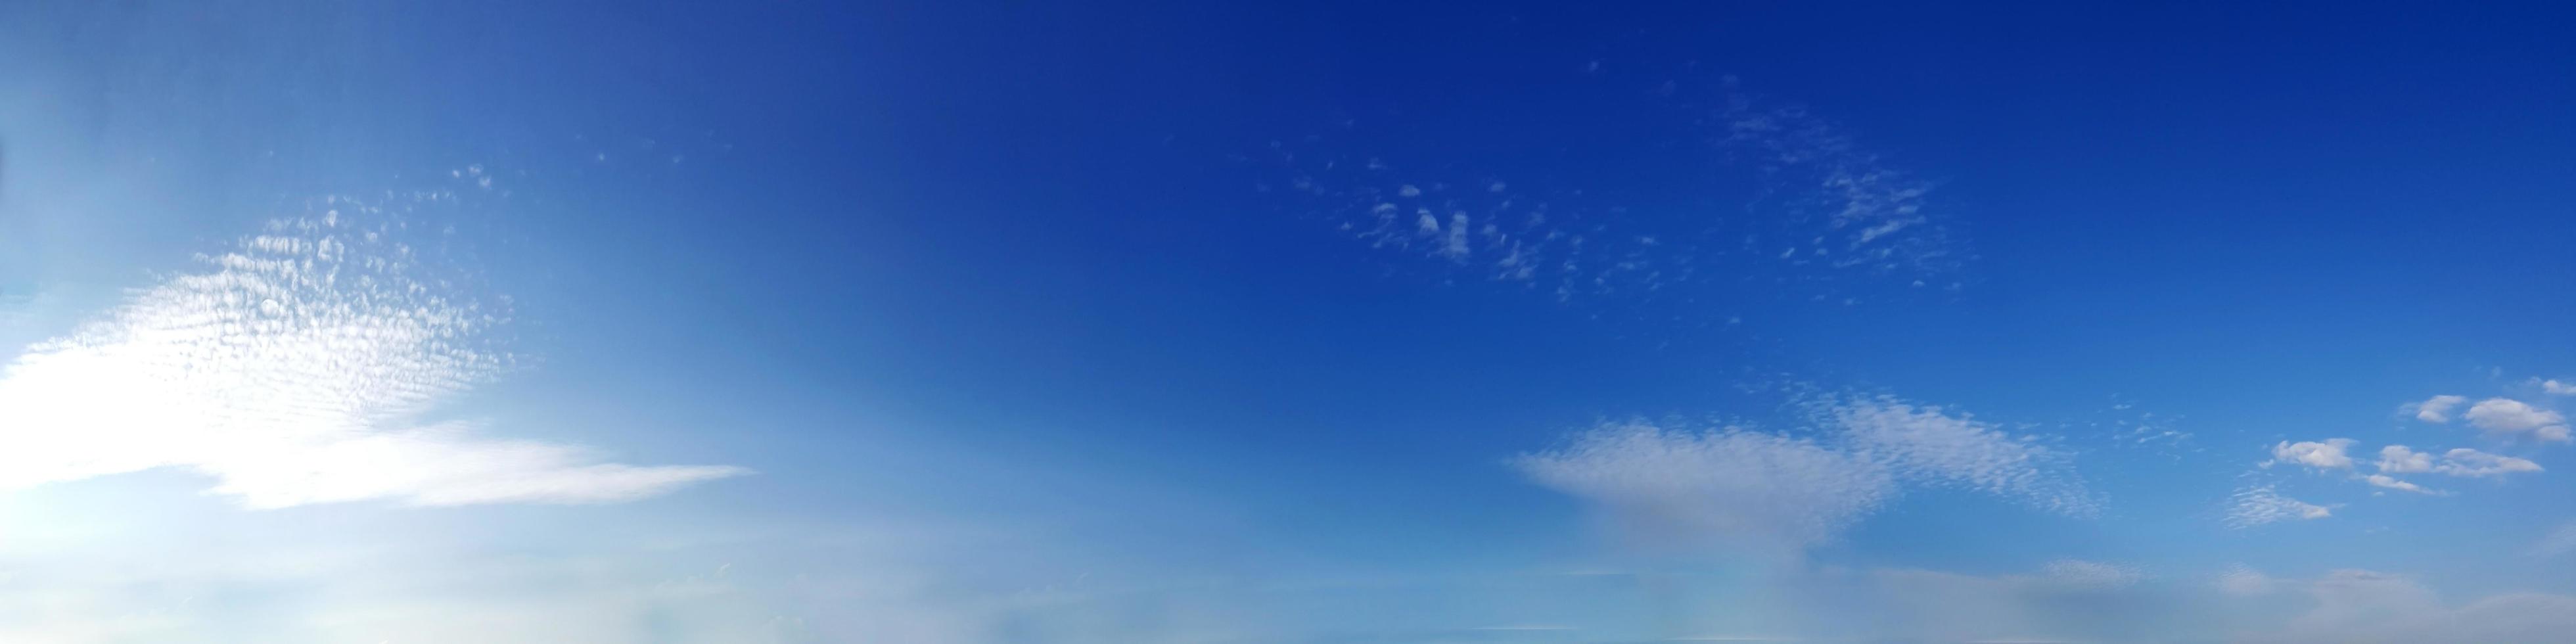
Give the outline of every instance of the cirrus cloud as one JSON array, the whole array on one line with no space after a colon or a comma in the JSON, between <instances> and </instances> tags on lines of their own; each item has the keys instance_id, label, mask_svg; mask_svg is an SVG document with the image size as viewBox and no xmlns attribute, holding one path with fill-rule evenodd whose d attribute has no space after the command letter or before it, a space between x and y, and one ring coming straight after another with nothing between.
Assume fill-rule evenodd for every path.
<instances>
[{"instance_id":1,"label":"cirrus cloud","mask_svg":"<svg viewBox=\"0 0 2576 644\"><path fill-rule=\"evenodd\" d=\"M0 490L166 467L189 469L215 478L213 489L256 509L377 498L424 506L511 502L580 503L619 501L658 494L686 484L747 473L730 466L637 466L603 462L578 446L482 437L477 421L420 421L442 403L500 375L514 360L488 340L490 330L508 320L505 314L457 290L451 280L425 277L424 257L399 241L400 225L354 226L337 208L364 208L336 202L318 218L276 222L223 255L202 258L206 268L136 292L120 305L70 335L29 347L0 372Z\"/></svg>"}]
</instances>

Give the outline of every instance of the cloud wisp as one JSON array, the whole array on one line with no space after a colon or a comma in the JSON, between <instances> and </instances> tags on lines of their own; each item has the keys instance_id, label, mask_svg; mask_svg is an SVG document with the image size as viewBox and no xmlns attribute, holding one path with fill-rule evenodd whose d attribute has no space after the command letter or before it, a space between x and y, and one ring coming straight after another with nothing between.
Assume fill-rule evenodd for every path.
<instances>
[{"instance_id":1,"label":"cloud wisp","mask_svg":"<svg viewBox=\"0 0 2576 644\"><path fill-rule=\"evenodd\" d=\"M214 477L214 491L257 509L377 498L421 506L509 502L580 503L620 501L658 494L682 485L747 473L729 466L638 466L601 462L582 447L484 437L478 421L422 420L440 404L502 374L513 358L488 339L507 313L460 293L452 281L430 277L422 255L400 241L400 225L358 226L342 215L373 209L337 200L319 217L277 222L227 253L203 258L204 268L135 292L120 305L67 336L28 347L0 373L0 490L173 466Z\"/></svg>"},{"instance_id":2,"label":"cloud wisp","mask_svg":"<svg viewBox=\"0 0 2576 644\"><path fill-rule=\"evenodd\" d=\"M1816 425L1813 438L1762 432L1740 427L1701 429L1668 427L1641 421L1608 424L1574 435L1564 447L1520 456L1510 462L1535 483L1597 505L1632 534L1660 546L1700 547L1714 544L1791 557L1831 540L1900 495L1906 487L1966 487L2013 498L2052 512L2078 517L2097 514L2100 504L2066 468L2064 455L1967 417L1882 397L1815 400L1805 404Z\"/></svg>"},{"instance_id":3,"label":"cloud wisp","mask_svg":"<svg viewBox=\"0 0 2576 644\"><path fill-rule=\"evenodd\" d=\"M2233 496L2226 514L2225 524L2235 528L2248 528L2288 520L2311 520L2327 518L2332 515L2331 509L2325 506L2308 503L2279 494L2273 486L2259 485L2239 489Z\"/></svg>"},{"instance_id":4,"label":"cloud wisp","mask_svg":"<svg viewBox=\"0 0 2576 644\"><path fill-rule=\"evenodd\" d=\"M1745 176L1710 176L1658 187L1634 203L1591 185L1564 185L1549 174L1508 181L1437 158L1391 162L1363 150L1325 150L1322 137L1307 137L1298 146L1274 141L1269 150L1236 158L1271 166L1274 173L1255 187L1282 200L1282 208L1323 221L1371 247L1424 260L1420 266L1456 277L1512 284L1566 300L1665 295L1690 302L1728 289L1752 289L1735 296L1773 298L1792 288L1815 302L1857 303L1858 297L1834 286L1886 281L1898 287L1954 289L1969 253L1965 244L1928 211L1933 184L1893 168L1840 125L1797 107L1781 107L1743 91L1729 77L1716 104L1688 104L1673 128L1680 141L1703 146L1706 157ZM1731 179L1750 184L1747 193L1700 194ZM1713 204L1749 201L1740 212Z\"/></svg>"}]
</instances>

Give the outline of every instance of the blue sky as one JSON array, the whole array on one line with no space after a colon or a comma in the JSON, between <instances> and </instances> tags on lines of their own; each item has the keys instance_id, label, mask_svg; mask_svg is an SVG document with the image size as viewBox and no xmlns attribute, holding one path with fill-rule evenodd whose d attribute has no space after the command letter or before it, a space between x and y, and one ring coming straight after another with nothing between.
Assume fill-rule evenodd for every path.
<instances>
[{"instance_id":1,"label":"blue sky","mask_svg":"<svg viewBox=\"0 0 2576 644\"><path fill-rule=\"evenodd\" d=\"M0 631L6 641L730 642L2560 641L2576 624L2576 504L2564 494L2576 393L2576 266L2570 15L2558 7L1869 5L1117 6L346 5L288 8L34 2L0 8Z\"/></svg>"}]
</instances>

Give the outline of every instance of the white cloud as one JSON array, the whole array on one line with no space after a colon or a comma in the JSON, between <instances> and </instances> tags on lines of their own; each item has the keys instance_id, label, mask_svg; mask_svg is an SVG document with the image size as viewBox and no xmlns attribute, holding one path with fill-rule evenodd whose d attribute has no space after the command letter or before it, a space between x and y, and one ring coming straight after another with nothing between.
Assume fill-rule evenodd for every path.
<instances>
[{"instance_id":1,"label":"white cloud","mask_svg":"<svg viewBox=\"0 0 2576 644\"><path fill-rule=\"evenodd\" d=\"M2539 383L2543 391L2547 394L2565 396L2576 396L2576 382L2571 382L2554 379L2548 379Z\"/></svg>"},{"instance_id":2,"label":"white cloud","mask_svg":"<svg viewBox=\"0 0 2576 644\"><path fill-rule=\"evenodd\" d=\"M2348 448L2356 444L2356 440L2345 438L2332 438L2322 442L2304 441L2296 443L2280 442L2272 449L2273 459L2260 464L2266 467L2278 463L2286 463L2321 469L2349 469L2352 465L2352 460L2347 453Z\"/></svg>"},{"instance_id":3,"label":"white cloud","mask_svg":"<svg viewBox=\"0 0 2576 644\"><path fill-rule=\"evenodd\" d=\"M2517 400L2498 397L2480 401L2469 409L2463 416L2471 425L2485 430L2509 433L2529 433L2540 440L2566 442L2570 440L2570 431L2564 416L2555 411L2538 408Z\"/></svg>"},{"instance_id":4,"label":"white cloud","mask_svg":"<svg viewBox=\"0 0 2576 644\"><path fill-rule=\"evenodd\" d=\"M2433 423L2446 423L2451 420L2450 411L2467 400L2464 396L2454 395L2437 395L2425 401L2409 405L2415 417L2420 420Z\"/></svg>"},{"instance_id":5,"label":"white cloud","mask_svg":"<svg viewBox=\"0 0 2576 644\"><path fill-rule=\"evenodd\" d=\"M2375 463L2375 467L2382 472L2399 473L2418 473L2431 471L2434 466L2432 453L2416 452L2403 445L2388 445L2380 450L2381 458Z\"/></svg>"},{"instance_id":6,"label":"white cloud","mask_svg":"<svg viewBox=\"0 0 2576 644\"><path fill-rule=\"evenodd\" d=\"M2416 484L2382 474L2374 474L2364 477L2365 481L2375 487L2392 489L2423 494L2440 494L2438 492L2424 488Z\"/></svg>"},{"instance_id":7,"label":"white cloud","mask_svg":"<svg viewBox=\"0 0 2576 644\"><path fill-rule=\"evenodd\" d=\"M2231 527L2245 528L2287 520L2311 520L2331 517L2331 511L2328 507L2307 503L2280 495L2272 486L2251 486L2238 490L2232 497L2226 520Z\"/></svg>"},{"instance_id":8,"label":"white cloud","mask_svg":"<svg viewBox=\"0 0 2576 644\"><path fill-rule=\"evenodd\" d=\"M259 508L378 498L423 505L517 502L578 503L616 501L657 494L688 483L738 475L745 470L719 466L649 467L597 462L580 448L539 442L480 438L471 422L418 422L445 400L498 376L513 359L482 340L505 316L454 292L446 280L419 278L422 258L392 239L393 229L356 229L335 209L318 221L280 222L230 253L208 259L206 272L176 276L143 291L70 336L31 346L0 373L0 490L164 467L186 468L216 478L213 490Z\"/></svg>"},{"instance_id":9,"label":"white cloud","mask_svg":"<svg viewBox=\"0 0 2576 644\"><path fill-rule=\"evenodd\" d=\"M1896 492L1894 480L1884 468L1863 459L1807 441L1732 429L1710 432L1674 431L1639 422L1603 426L1575 437L1567 447L1517 458L1513 463L1536 483L1601 505L1638 536L1657 541L1689 542L1708 539L1791 554L1829 539L1876 508Z\"/></svg>"},{"instance_id":10,"label":"white cloud","mask_svg":"<svg viewBox=\"0 0 2576 644\"><path fill-rule=\"evenodd\" d=\"M2457 448L2444 453L2442 464L2435 467L2434 471L2455 476L2477 477L2492 476L2514 473L2543 471L2538 464L2530 460L2493 454L2466 448Z\"/></svg>"}]
</instances>

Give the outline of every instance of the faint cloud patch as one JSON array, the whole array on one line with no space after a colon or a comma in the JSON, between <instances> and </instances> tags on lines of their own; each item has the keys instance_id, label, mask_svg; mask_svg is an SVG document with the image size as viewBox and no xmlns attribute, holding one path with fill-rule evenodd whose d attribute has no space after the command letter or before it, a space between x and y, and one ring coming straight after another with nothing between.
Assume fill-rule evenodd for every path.
<instances>
[{"instance_id":1,"label":"faint cloud patch","mask_svg":"<svg viewBox=\"0 0 2576 644\"><path fill-rule=\"evenodd\" d=\"M2239 489L2232 497L2226 512L2225 524L2235 528L2248 528L2288 520L2313 520L2331 517L2331 508L2301 501L2281 495L2271 485L2259 485Z\"/></svg>"}]
</instances>

